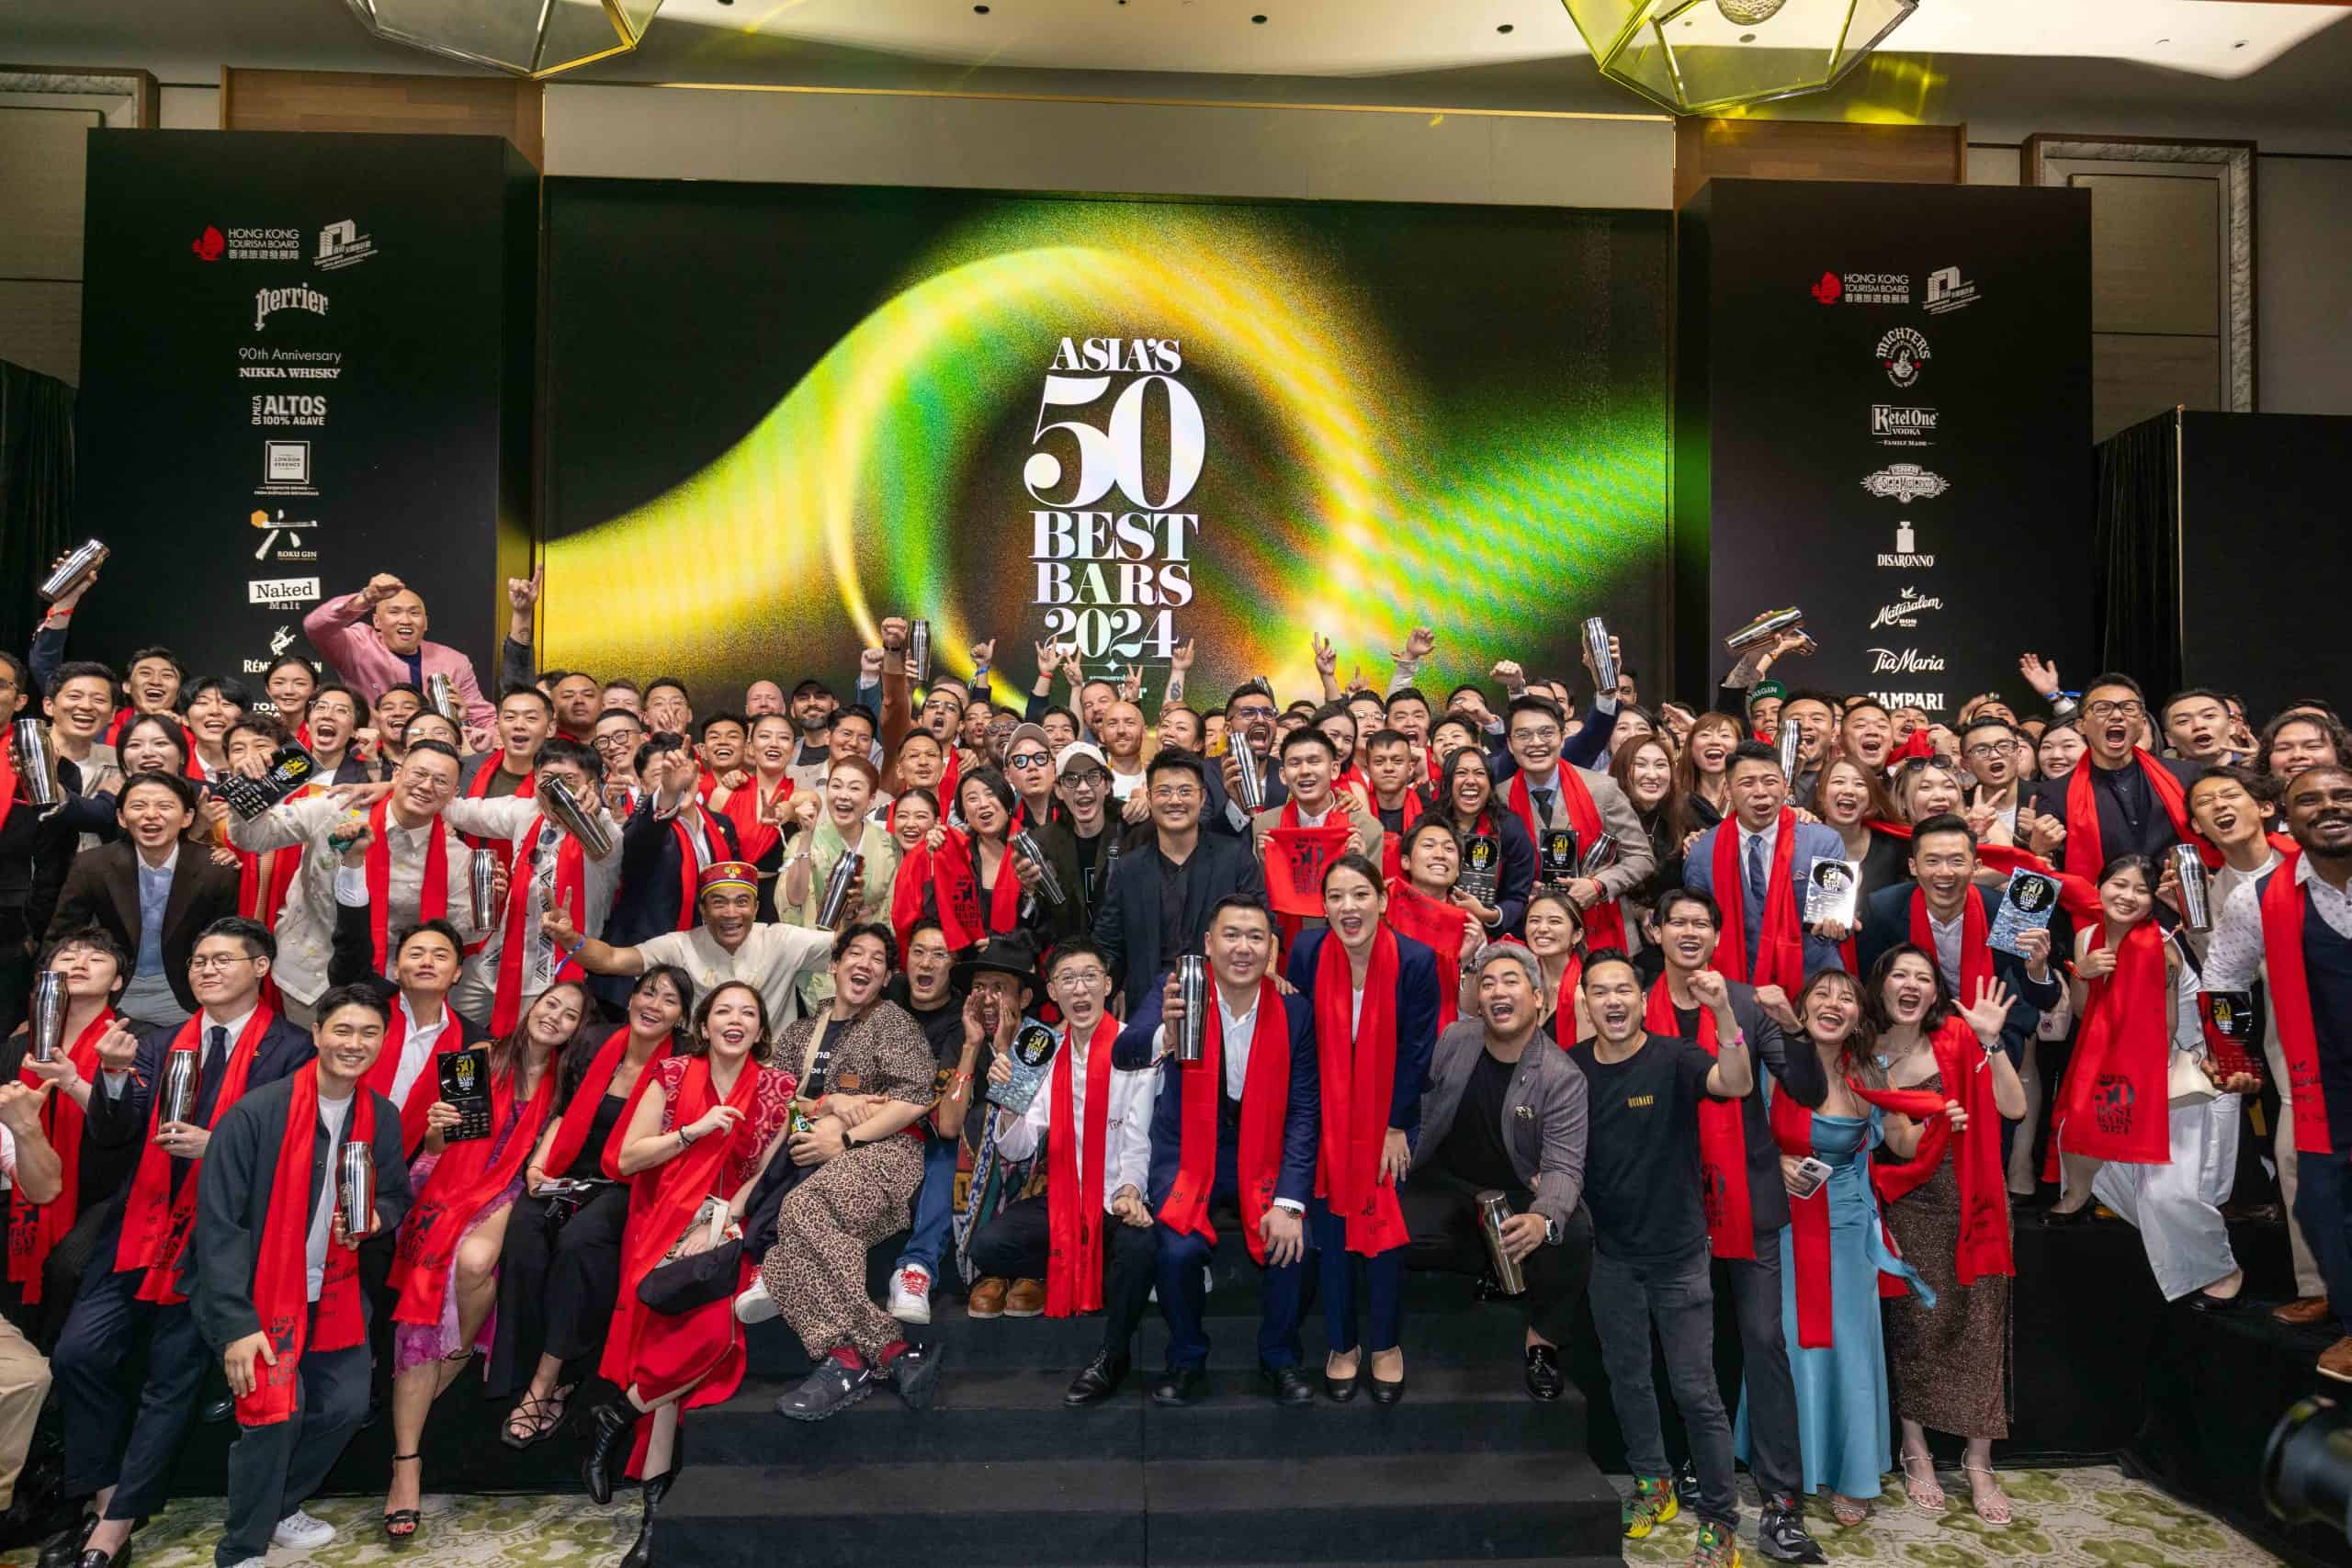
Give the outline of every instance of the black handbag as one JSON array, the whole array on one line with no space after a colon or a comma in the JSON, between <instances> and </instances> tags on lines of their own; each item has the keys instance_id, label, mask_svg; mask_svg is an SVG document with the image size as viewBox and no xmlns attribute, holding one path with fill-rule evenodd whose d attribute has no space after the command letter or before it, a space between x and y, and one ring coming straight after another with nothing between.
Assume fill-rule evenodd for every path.
<instances>
[{"instance_id":1,"label":"black handbag","mask_svg":"<svg viewBox=\"0 0 2352 1568\"><path fill-rule=\"evenodd\" d=\"M715 1198L706 1200L694 1221L660 1264L647 1273L637 1287L638 1301L650 1310L667 1315L683 1315L730 1297L736 1292L743 1244L739 1231L715 1240L714 1205L722 1224L727 1205Z\"/></svg>"},{"instance_id":2,"label":"black handbag","mask_svg":"<svg viewBox=\"0 0 2352 1568\"><path fill-rule=\"evenodd\" d=\"M546 1235L550 1246L565 1224L605 1190L618 1184L605 1180L591 1179L579 1180L559 1180L543 1183L541 1190Z\"/></svg>"}]
</instances>

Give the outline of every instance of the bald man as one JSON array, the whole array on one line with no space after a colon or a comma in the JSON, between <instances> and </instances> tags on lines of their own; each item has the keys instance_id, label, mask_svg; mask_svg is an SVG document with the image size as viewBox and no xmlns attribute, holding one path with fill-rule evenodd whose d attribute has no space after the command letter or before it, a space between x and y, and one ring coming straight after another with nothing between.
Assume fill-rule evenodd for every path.
<instances>
[{"instance_id":1,"label":"bald man","mask_svg":"<svg viewBox=\"0 0 2352 1568\"><path fill-rule=\"evenodd\" d=\"M390 688L407 682L424 692L433 675L448 677L469 728L486 738L495 723L495 710L482 693L469 660L457 649L424 639L429 622L423 598L393 574L378 573L362 591L323 603L305 617L302 629L311 644L372 706Z\"/></svg>"}]
</instances>

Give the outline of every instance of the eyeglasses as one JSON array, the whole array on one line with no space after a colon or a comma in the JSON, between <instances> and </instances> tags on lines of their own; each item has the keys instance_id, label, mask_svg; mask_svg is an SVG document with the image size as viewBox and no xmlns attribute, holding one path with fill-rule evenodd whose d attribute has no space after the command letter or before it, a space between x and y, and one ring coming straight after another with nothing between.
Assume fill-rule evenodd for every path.
<instances>
[{"instance_id":1,"label":"eyeglasses","mask_svg":"<svg viewBox=\"0 0 2352 1568\"><path fill-rule=\"evenodd\" d=\"M1007 759L1008 765L1017 768L1039 767L1047 765L1051 759L1047 753L1031 750L1010 754Z\"/></svg>"},{"instance_id":2,"label":"eyeglasses","mask_svg":"<svg viewBox=\"0 0 2352 1568\"><path fill-rule=\"evenodd\" d=\"M1107 973L1101 968L1091 967L1080 969L1064 969L1057 972L1052 982L1057 986L1069 986L1088 987L1106 982L1108 978Z\"/></svg>"},{"instance_id":3,"label":"eyeglasses","mask_svg":"<svg viewBox=\"0 0 2352 1568\"><path fill-rule=\"evenodd\" d=\"M1542 743L1558 740L1562 732L1556 726L1524 727L1512 732L1510 739L1528 743Z\"/></svg>"},{"instance_id":4,"label":"eyeglasses","mask_svg":"<svg viewBox=\"0 0 2352 1568\"><path fill-rule=\"evenodd\" d=\"M225 970L234 964L253 963L257 960L249 955L218 955L194 954L188 959L187 967L191 974L200 974L217 970Z\"/></svg>"},{"instance_id":5,"label":"eyeglasses","mask_svg":"<svg viewBox=\"0 0 2352 1568\"><path fill-rule=\"evenodd\" d=\"M1965 748L1964 755L1970 759L1986 760L2007 754L2016 749L2016 743L1981 743Z\"/></svg>"},{"instance_id":6,"label":"eyeglasses","mask_svg":"<svg viewBox=\"0 0 2352 1568\"><path fill-rule=\"evenodd\" d=\"M1229 718L1249 721L1272 717L1276 711L1272 705L1245 705L1229 709Z\"/></svg>"},{"instance_id":7,"label":"eyeglasses","mask_svg":"<svg viewBox=\"0 0 2352 1568\"><path fill-rule=\"evenodd\" d=\"M2095 719L2119 718L2134 719L2144 717L2146 711L2144 705L2137 700L2102 700L2086 704L2085 710L2088 716Z\"/></svg>"},{"instance_id":8,"label":"eyeglasses","mask_svg":"<svg viewBox=\"0 0 2352 1568\"><path fill-rule=\"evenodd\" d=\"M1152 801L1168 804L1181 804L1197 800L1201 793L1192 785L1158 786L1150 791L1149 797Z\"/></svg>"}]
</instances>

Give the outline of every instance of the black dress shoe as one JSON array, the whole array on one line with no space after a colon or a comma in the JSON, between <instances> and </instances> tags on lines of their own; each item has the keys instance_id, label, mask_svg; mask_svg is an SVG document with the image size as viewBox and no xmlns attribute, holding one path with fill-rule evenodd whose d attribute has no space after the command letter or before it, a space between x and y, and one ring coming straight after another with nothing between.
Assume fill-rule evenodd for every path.
<instances>
[{"instance_id":1,"label":"black dress shoe","mask_svg":"<svg viewBox=\"0 0 2352 1568\"><path fill-rule=\"evenodd\" d=\"M1343 1379L1334 1377L1327 1369L1321 1375L1323 1390L1327 1397L1336 1403L1348 1403L1355 1398L1360 1390L1364 1375L1360 1362L1357 1371Z\"/></svg>"},{"instance_id":2,"label":"black dress shoe","mask_svg":"<svg viewBox=\"0 0 2352 1568\"><path fill-rule=\"evenodd\" d=\"M824 1419L866 1398L873 1391L876 1380L871 1369L862 1364L854 1368L829 1354L796 1389L779 1399L775 1406L778 1414L789 1419L811 1423Z\"/></svg>"},{"instance_id":3,"label":"black dress shoe","mask_svg":"<svg viewBox=\"0 0 2352 1568\"><path fill-rule=\"evenodd\" d=\"M1151 1389L1150 1398L1155 1404L1175 1407L1186 1406L1204 1396L1208 1389L1204 1370L1197 1368L1170 1369L1166 1370Z\"/></svg>"},{"instance_id":4,"label":"black dress shoe","mask_svg":"<svg viewBox=\"0 0 2352 1568\"><path fill-rule=\"evenodd\" d=\"M1314 1385L1302 1368L1295 1365L1273 1367L1261 1365L1260 1371L1261 1379L1267 1386L1275 1404L1284 1406L1301 1406L1313 1404L1315 1396Z\"/></svg>"},{"instance_id":5,"label":"black dress shoe","mask_svg":"<svg viewBox=\"0 0 2352 1568\"><path fill-rule=\"evenodd\" d=\"M199 1408L198 1418L201 1423L207 1425L219 1425L227 1422L234 1413L234 1401L225 1398L206 1403Z\"/></svg>"},{"instance_id":6,"label":"black dress shoe","mask_svg":"<svg viewBox=\"0 0 2352 1568\"><path fill-rule=\"evenodd\" d=\"M86 1548L80 1556L78 1568L130 1568L133 1553L133 1541L127 1538L111 1556L103 1551Z\"/></svg>"},{"instance_id":7,"label":"black dress shoe","mask_svg":"<svg viewBox=\"0 0 2352 1568\"><path fill-rule=\"evenodd\" d=\"M1826 1553L1805 1529L1796 1497L1786 1493L1769 1495L1759 1514L1758 1536L1758 1550L1764 1556L1781 1562L1808 1564L1826 1563Z\"/></svg>"},{"instance_id":8,"label":"black dress shoe","mask_svg":"<svg viewBox=\"0 0 2352 1568\"><path fill-rule=\"evenodd\" d=\"M2239 1313L2248 1303L2243 1287L2237 1294L2227 1298L2217 1297L2201 1291L2192 1293L2188 1300L2188 1310L2209 1315L2226 1315Z\"/></svg>"},{"instance_id":9,"label":"black dress shoe","mask_svg":"<svg viewBox=\"0 0 2352 1568\"><path fill-rule=\"evenodd\" d=\"M601 1506L609 1504L613 1491L613 1478L625 1462L639 1414L624 1395L594 1408L588 1415L589 1450L582 1462L582 1482L593 1499Z\"/></svg>"},{"instance_id":10,"label":"black dress shoe","mask_svg":"<svg viewBox=\"0 0 2352 1568\"><path fill-rule=\"evenodd\" d=\"M1384 1406L1393 1405L1403 1399L1407 1384L1403 1377L1391 1382L1369 1375L1366 1380L1370 1396L1374 1404Z\"/></svg>"},{"instance_id":11,"label":"black dress shoe","mask_svg":"<svg viewBox=\"0 0 2352 1568\"><path fill-rule=\"evenodd\" d=\"M2083 1224L2091 1221L2094 1217L2095 1201L2089 1201L2071 1212L2053 1207L2044 1212L2041 1222L2045 1227L2061 1228Z\"/></svg>"},{"instance_id":12,"label":"black dress shoe","mask_svg":"<svg viewBox=\"0 0 2352 1568\"><path fill-rule=\"evenodd\" d=\"M1130 1360L1125 1357L1114 1358L1106 1352L1098 1355L1073 1381L1066 1393L1064 1402L1066 1408L1080 1408L1099 1404L1114 1393L1130 1369Z\"/></svg>"},{"instance_id":13,"label":"black dress shoe","mask_svg":"<svg viewBox=\"0 0 2352 1568\"><path fill-rule=\"evenodd\" d=\"M1566 1381L1555 1347L1541 1344L1526 1348L1524 1354L1524 1382L1529 1395L1538 1401L1550 1402L1559 1400L1565 1393Z\"/></svg>"},{"instance_id":14,"label":"black dress shoe","mask_svg":"<svg viewBox=\"0 0 2352 1568\"><path fill-rule=\"evenodd\" d=\"M94 1511L84 1514L75 1524L56 1535L44 1544L38 1558L38 1568L76 1568L88 1540L95 1529L98 1517Z\"/></svg>"},{"instance_id":15,"label":"black dress shoe","mask_svg":"<svg viewBox=\"0 0 2352 1568\"><path fill-rule=\"evenodd\" d=\"M640 1529L631 1546L621 1561L619 1568L650 1568L652 1562L652 1528L658 1508L682 1468L679 1457L674 1455L671 1467L662 1474L646 1480L641 1485L641 1513Z\"/></svg>"}]
</instances>

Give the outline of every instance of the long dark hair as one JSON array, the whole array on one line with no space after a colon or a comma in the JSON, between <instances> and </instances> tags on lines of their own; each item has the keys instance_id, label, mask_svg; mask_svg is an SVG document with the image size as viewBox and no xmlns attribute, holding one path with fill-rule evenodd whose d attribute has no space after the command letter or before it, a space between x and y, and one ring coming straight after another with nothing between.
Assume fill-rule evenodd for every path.
<instances>
[{"instance_id":1,"label":"long dark hair","mask_svg":"<svg viewBox=\"0 0 2352 1568\"><path fill-rule=\"evenodd\" d=\"M550 1050L548 1060L557 1067L557 1080L548 1080L543 1072L542 1082L560 1081L564 1064L594 1012L594 1000L582 981L565 980L551 986L525 1009L513 1028L492 1043L489 1063L491 1079L517 1075L531 1047L526 1030L530 1013L545 997L559 989L571 989L578 994L581 1021L576 1025L571 1038Z\"/></svg>"},{"instance_id":2,"label":"long dark hair","mask_svg":"<svg viewBox=\"0 0 2352 1568\"><path fill-rule=\"evenodd\" d=\"M1498 789L1495 780L1493 765L1485 752L1475 745L1454 749L1442 760L1435 792L1435 809L1442 819L1450 824L1456 823L1457 812L1453 798L1455 776L1466 759L1475 760L1488 779L1488 795L1476 820L1461 831L1475 832L1490 830L1496 817L1496 804Z\"/></svg>"},{"instance_id":3,"label":"long dark hair","mask_svg":"<svg viewBox=\"0 0 2352 1568\"><path fill-rule=\"evenodd\" d=\"M128 722L119 732L117 742L117 750L119 756L123 745L142 728L152 727L159 730L178 755L180 763L179 772L185 774L189 760L189 751L186 730L176 718L155 714L140 714Z\"/></svg>"},{"instance_id":4,"label":"long dark hair","mask_svg":"<svg viewBox=\"0 0 2352 1568\"><path fill-rule=\"evenodd\" d=\"M1859 1006L1852 1031L1838 1046L1836 1070L1840 1074L1874 1087L1884 1087L1886 1076L1875 1058L1879 1030L1870 994L1860 982L1842 968L1835 967L1817 972L1805 981L1794 1000L1793 1009L1801 1023L1806 1015L1806 1003L1815 991L1832 985L1843 985L1852 989Z\"/></svg>"},{"instance_id":5,"label":"long dark hair","mask_svg":"<svg viewBox=\"0 0 2352 1568\"><path fill-rule=\"evenodd\" d=\"M687 1024L695 998L695 984L684 967L670 964L656 964L642 971L628 993L631 1000L657 983L669 983L680 1000L680 1021L671 1036L673 1054L682 1054L685 1043ZM611 1039L610 1032L600 1026L590 1026L584 1015L582 1029L564 1053L559 1082L563 1100L567 1104L585 1077L597 1055Z\"/></svg>"},{"instance_id":6,"label":"long dark hair","mask_svg":"<svg viewBox=\"0 0 2352 1568\"><path fill-rule=\"evenodd\" d=\"M757 987L741 980L729 980L716 987L694 1009L692 1030L678 1055L688 1057L707 1056L709 1045L707 1031L708 1017L717 999L731 990L742 990L752 997L757 1009L759 1022L759 1036L751 1048L749 1055L753 1063L765 1065L774 1052L773 1025L763 996Z\"/></svg>"},{"instance_id":7,"label":"long dark hair","mask_svg":"<svg viewBox=\"0 0 2352 1568\"><path fill-rule=\"evenodd\" d=\"M1932 1036L1954 1015L1955 1003L1934 953L1906 941L1887 949L1871 967L1864 992L1865 1012L1875 1036L1892 1029L1894 1023L1883 1002L1883 989L1894 961L1907 954L1918 957L1927 964L1935 994L1918 1026L1923 1036Z\"/></svg>"}]
</instances>

